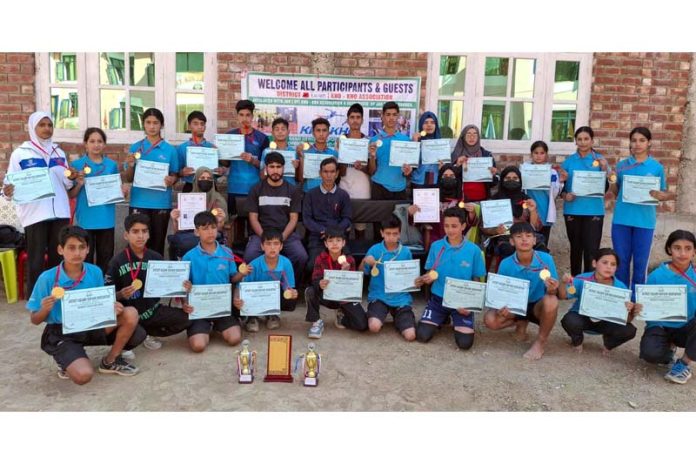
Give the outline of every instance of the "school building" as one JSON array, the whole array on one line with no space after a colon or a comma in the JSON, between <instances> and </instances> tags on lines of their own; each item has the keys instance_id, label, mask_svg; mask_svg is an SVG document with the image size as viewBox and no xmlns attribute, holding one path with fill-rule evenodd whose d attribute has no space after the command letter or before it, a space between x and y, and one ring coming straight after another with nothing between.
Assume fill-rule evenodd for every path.
<instances>
[{"instance_id":1,"label":"school building","mask_svg":"<svg viewBox=\"0 0 696 464\"><path fill-rule=\"evenodd\" d=\"M688 105L696 99L696 81L692 53L383 53L379 52L337 53L194 53L103 52L97 53L54 52L48 53L0 53L0 173L5 171L11 151L27 139L26 122L33 110L51 111L55 119L55 138L70 155L80 154L83 129L96 125L107 132L110 157L123 158L129 145L143 137L139 114L149 107L159 107L165 115L164 137L174 143L187 139L185 116L194 109L203 110L208 118L208 138L236 126L234 105L243 95L242 88L248 73L259 73L378 78L420 78L418 112L429 110L437 113L444 137L457 137L464 125L473 123L481 127L482 146L492 151L501 164L520 161L534 140L548 141L553 160L560 161L575 150L572 133L578 126L589 125L595 130L595 149L609 158L611 166L628 154L628 135L633 126L644 125L653 132L652 153L664 164L670 189L678 192L679 200L662 204L656 237L677 225L694 230L696 176L689 176L696 153L696 118Z\"/></svg>"}]
</instances>

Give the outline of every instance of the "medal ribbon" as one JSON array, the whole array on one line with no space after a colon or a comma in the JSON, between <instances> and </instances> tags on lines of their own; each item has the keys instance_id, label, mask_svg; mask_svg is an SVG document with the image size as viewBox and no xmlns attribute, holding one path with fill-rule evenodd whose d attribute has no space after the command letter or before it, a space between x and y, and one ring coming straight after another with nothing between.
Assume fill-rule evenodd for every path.
<instances>
[{"instance_id":1,"label":"medal ribbon","mask_svg":"<svg viewBox=\"0 0 696 464\"><path fill-rule=\"evenodd\" d=\"M696 287L696 282L692 279L684 272L679 269L670 262L669 267L674 271L680 275L685 279L694 287ZM692 268L691 264L690 266L689 264L689 268Z\"/></svg>"},{"instance_id":2,"label":"medal ribbon","mask_svg":"<svg viewBox=\"0 0 696 464\"><path fill-rule=\"evenodd\" d=\"M74 288L81 283L86 273L86 268L85 270L83 265L83 270L80 276L72 285L68 287L60 286L59 284L59 280L61 272L61 268L63 265L63 261L57 267L54 282L53 288L57 287L61 287L65 290L70 290Z\"/></svg>"},{"instance_id":3,"label":"medal ribbon","mask_svg":"<svg viewBox=\"0 0 696 464\"><path fill-rule=\"evenodd\" d=\"M131 277L131 281L132 281L136 280L141 269L144 259L144 255L146 251L146 249L144 249L143 254L143 258L138 264L137 268L134 273L133 270L133 264L130 253L129 248L126 248L125 251L127 255L129 262L129 272Z\"/></svg>"}]
</instances>

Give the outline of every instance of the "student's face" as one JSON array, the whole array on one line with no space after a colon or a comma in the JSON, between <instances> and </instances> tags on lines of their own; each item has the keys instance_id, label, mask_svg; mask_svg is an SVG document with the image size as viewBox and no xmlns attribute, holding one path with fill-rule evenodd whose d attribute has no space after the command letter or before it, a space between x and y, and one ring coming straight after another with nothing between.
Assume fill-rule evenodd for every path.
<instances>
[{"instance_id":1,"label":"student's face","mask_svg":"<svg viewBox=\"0 0 696 464\"><path fill-rule=\"evenodd\" d=\"M442 175L443 178L456 178L455 172L450 169L448 169L444 171Z\"/></svg>"},{"instance_id":2,"label":"student's face","mask_svg":"<svg viewBox=\"0 0 696 464\"><path fill-rule=\"evenodd\" d=\"M387 110L383 112L381 117L383 126L390 129L395 129L398 120L399 114L397 110L392 108Z\"/></svg>"},{"instance_id":3,"label":"student's face","mask_svg":"<svg viewBox=\"0 0 696 464\"><path fill-rule=\"evenodd\" d=\"M88 139L85 143L86 151L90 154L94 154L98 155L102 154L105 146L105 142L99 133L95 132L88 137Z\"/></svg>"},{"instance_id":4,"label":"student's face","mask_svg":"<svg viewBox=\"0 0 696 464\"><path fill-rule=\"evenodd\" d=\"M386 244L392 246L398 244L400 237L400 228L387 228L380 231L382 237Z\"/></svg>"},{"instance_id":5,"label":"student's face","mask_svg":"<svg viewBox=\"0 0 696 464\"><path fill-rule=\"evenodd\" d=\"M336 181L338 174L337 166L333 163L328 163L322 167L321 166L320 175L322 180L324 184L330 185L334 185Z\"/></svg>"},{"instance_id":6,"label":"student's face","mask_svg":"<svg viewBox=\"0 0 696 464\"><path fill-rule=\"evenodd\" d=\"M237 114L239 124L245 128L250 128L252 124L253 116L253 112L247 109L241 109Z\"/></svg>"},{"instance_id":7,"label":"student's face","mask_svg":"<svg viewBox=\"0 0 696 464\"><path fill-rule=\"evenodd\" d=\"M190 130L192 134L196 135L196 137L203 137L204 134L206 129L206 123L201 120L197 119L193 119L189 124L189 130Z\"/></svg>"},{"instance_id":8,"label":"student's face","mask_svg":"<svg viewBox=\"0 0 696 464\"><path fill-rule=\"evenodd\" d=\"M49 118L42 118L36 126L35 131L38 137L42 139L48 139L52 137L53 133L53 124Z\"/></svg>"},{"instance_id":9,"label":"student's face","mask_svg":"<svg viewBox=\"0 0 696 464\"><path fill-rule=\"evenodd\" d=\"M650 146L650 141L643 135L639 133L635 133L631 136L630 143L630 149L632 154L642 155L648 153Z\"/></svg>"},{"instance_id":10,"label":"student's face","mask_svg":"<svg viewBox=\"0 0 696 464\"><path fill-rule=\"evenodd\" d=\"M135 223L129 230L124 232L124 238L129 244L132 248L140 250L144 248L149 237L149 230L147 225L138 223Z\"/></svg>"},{"instance_id":11,"label":"student's face","mask_svg":"<svg viewBox=\"0 0 696 464\"><path fill-rule=\"evenodd\" d=\"M274 182L279 182L283 176L284 170L284 166L279 163L273 162L267 165L266 164L266 169L267 177L269 178Z\"/></svg>"},{"instance_id":12,"label":"student's face","mask_svg":"<svg viewBox=\"0 0 696 464\"><path fill-rule=\"evenodd\" d=\"M197 180L208 180L212 181L213 179L213 177L210 172L206 171L205 171L201 173Z\"/></svg>"},{"instance_id":13,"label":"student's face","mask_svg":"<svg viewBox=\"0 0 696 464\"><path fill-rule=\"evenodd\" d=\"M59 255L63 256L65 263L74 265L83 263L86 258L89 248L87 244L74 237L69 237L64 246L58 246L57 250Z\"/></svg>"},{"instance_id":14,"label":"student's face","mask_svg":"<svg viewBox=\"0 0 696 464\"><path fill-rule=\"evenodd\" d=\"M431 118L426 118L426 119L423 124L423 130L429 135L434 133L436 129L436 125L434 120Z\"/></svg>"},{"instance_id":15,"label":"student's face","mask_svg":"<svg viewBox=\"0 0 696 464\"><path fill-rule=\"evenodd\" d=\"M159 135L161 130L162 126L161 122L154 116L147 116L144 121L144 130L147 136L155 136Z\"/></svg>"},{"instance_id":16,"label":"student's face","mask_svg":"<svg viewBox=\"0 0 696 464\"><path fill-rule=\"evenodd\" d=\"M326 143L329 133L329 128L323 124L319 124L314 127L313 132L314 137L316 142L321 144Z\"/></svg>"},{"instance_id":17,"label":"student's face","mask_svg":"<svg viewBox=\"0 0 696 464\"><path fill-rule=\"evenodd\" d=\"M507 173L504 178L503 181L518 181L519 183L520 179L519 176L513 171L511 171Z\"/></svg>"},{"instance_id":18,"label":"student's face","mask_svg":"<svg viewBox=\"0 0 696 464\"><path fill-rule=\"evenodd\" d=\"M288 132L288 128L284 124L280 123L273 126L272 130L272 134L274 141L278 142L282 142L287 140Z\"/></svg>"},{"instance_id":19,"label":"student's face","mask_svg":"<svg viewBox=\"0 0 696 464\"><path fill-rule=\"evenodd\" d=\"M217 224L207 224L202 226L195 228L195 235L199 237L202 244L210 245L214 243L216 239L217 235Z\"/></svg>"},{"instance_id":20,"label":"student's face","mask_svg":"<svg viewBox=\"0 0 696 464\"><path fill-rule=\"evenodd\" d=\"M341 252L345 244L345 239L338 237L331 237L324 241L325 245L329 252L336 254Z\"/></svg>"},{"instance_id":21,"label":"student's face","mask_svg":"<svg viewBox=\"0 0 696 464\"><path fill-rule=\"evenodd\" d=\"M536 238L534 234L529 232L523 232L511 236L510 240L511 244L515 247L516 251L526 252L532 250L536 243Z\"/></svg>"},{"instance_id":22,"label":"student's face","mask_svg":"<svg viewBox=\"0 0 696 464\"><path fill-rule=\"evenodd\" d=\"M350 114L349 114L347 119L348 121L348 125L351 130L356 131L360 130L361 127L363 123L363 117L360 113L354 112Z\"/></svg>"},{"instance_id":23,"label":"student's face","mask_svg":"<svg viewBox=\"0 0 696 464\"><path fill-rule=\"evenodd\" d=\"M694 257L695 251L694 246L692 242L688 240L676 240L669 248L672 260L679 265L685 265L692 261Z\"/></svg>"},{"instance_id":24,"label":"student's face","mask_svg":"<svg viewBox=\"0 0 696 464\"><path fill-rule=\"evenodd\" d=\"M276 238L271 240L267 240L262 242L262 249L265 255L270 258L277 258L280 253L283 247L282 242Z\"/></svg>"},{"instance_id":25,"label":"student's face","mask_svg":"<svg viewBox=\"0 0 696 464\"><path fill-rule=\"evenodd\" d=\"M592 264L596 272L601 278L606 279L612 278L615 274L617 268L617 264L616 259L613 255L606 255L597 260L593 260Z\"/></svg>"},{"instance_id":26,"label":"student's face","mask_svg":"<svg viewBox=\"0 0 696 464\"><path fill-rule=\"evenodd\" d=\"M444 229L446 234L448 238L453 239L458 239L462 237L464 226L457 217L444 217Z\"/></svg>"},{"instance_id":27,"label":"student's face","mask_svg":"<svg viewBox=\"0 0 696 464\"><path fill-rule=\"evenodd\" d=\"M474 145L479 141L479 137L478 133L475 129L471 128L466 131L465 136L465 140L466 144L470 146Z\"/></svg>"},{"instance_id":28,"label":"student's face","mask_svg":"<svg viewBox=\"0 0 696 464\"><path fill-rule=\"evenodd\" d=\"M587 151L591 150L593 144L593 140L587 132L580 132L575 139L577 148L583 151Z\"/></svg>"},{"instance_id":29,"label":"student's face","mask_svg":"<svg viewBox=\"0 0 696 464\"><path fill-rule=\"evenodd\" d=\"M543 164L547 162L548 156L547 152L545 151L543 147L536 147L532 153L531 154L533 163L536 164Z\"/></svg>"}]
</instances>

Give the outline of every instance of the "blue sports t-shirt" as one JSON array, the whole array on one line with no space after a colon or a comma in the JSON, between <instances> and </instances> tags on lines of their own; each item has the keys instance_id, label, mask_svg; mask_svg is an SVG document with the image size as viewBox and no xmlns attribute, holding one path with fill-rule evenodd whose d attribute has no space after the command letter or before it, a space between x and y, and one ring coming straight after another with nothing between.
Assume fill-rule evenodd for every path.
<instances>
[{"instance_id":1,"label":"blue sports t-shirt","mask_svg":"<svg viewBox=\"0 0 696 464\"><path fill-rule=\"evenodd\" d=\"M584 282L589 281L595 282L594 271L581 274L574 277L573 281L573 285L577 292L573 295L568 294L568 299L575 299L573 304L569 311L575 312L579 312L580 297L582 293L584 285ZM614 277L612 286L616 288L627 289L626 285L618 279L619 278Z\"/></svg>"},{"instance_id":2,"label":"blue sports t-shirt","mask_svg":"<svg viewBox=\"0 0 696 464\"><path fill-rule=\"evenodd\" d=\"M252 187L259 182L259 169L253 165L243 160L232 160L228 172L228 193L232 193L238 195L247 195ZM267 136L258 130L254 129L251 133L245 135L245 151L249 153L260 161L262 152L269 146L269 140ZM229 134L240 134L240 129L233 129L227 132Z\"/></svg>"},{"instance_id":3,"label":"blue sports t-shirt","mask_svg":"<svg viewBox=\"0 0 696 464\"><path fill-rule=\"evenodd\" d=\"M540 270L549 269L552 278L557 280L558 276L554 261L551 255L547 253L539 251L534 251L533 259L529 266L522 265L519 261L516 252L501 262L498 269L498 274L515 278L527 280L530 282L528 296L528 303L533 303L538 301L543 297L546 292L546 288L544 282L539 276Z\"/></svg>"},{"instance_id":4,"label":"blue sports t-shirt","mask_svg":"<svg viewBox=\"0 0 696 464\"><path fill-rule=\"evenodd\" d=\"M185 142L177 146L176 149L178 156L178 161L180 169L182 169L188 165L186 163L187 149L189 146L194 147L215 148L215 146L210 142L204 139L198 144L194 143L192 139L190 139ZM192 184L194 180L194 175L190 175L181 178L185 183ZM219 166L210 167L211 170Z\"/></svg>"},{"instance_id":5,"label":"blue sports t-shirt","mask_svg":"<svg viewBox=\"0 0 696 464\"><path fill-rule=\"evenodd\" d=\"M305 151L305 153L318 154L326 155L326 157L332 156L338 159L338 153L333 149L327 147L325 150L319 150L314 143L312 144L309 149ZM303 191L307 192L313 188L321 185L321 177L311 179L304 179Z\"/></svg>"},{"instance_id":6,"label":"blue sports t-shirt","mask_svg":"<svg viewBox=\"0 0 696 464\"><path fill-rule=\"evenodd\" d=\"M592 164L595 159L600 160L605 159L602 155L593 151L582 158L576 151L566 159L562 164L562 168L568 172L568 178L565 184L565 191L572 193L573 173L576 171L601 171L601 166L593 167ZM602 216L605 214L604 209L604 198L576 197L572 202L564 201L564 215L595 216Z\"/></svg>"},{"instance_id":7,"label":"blue sports t-shirt","mask_svg":"<svg viewBox=\"0 0 696 464\"><path fill-rule=\"evenodd\" d=\"M436 241L431 246L425 265L425 269L430 270L435 270L438 274L438 278L432 285L431 292L439 297L443 297L444 293L445 277L450 277L465 280L472 280L486 276L486 272L485 265L481 251L479 247L468 240L465 240L456 247L451 245L447 237Z\"/></svg>"},{"instance_id":8,"label":"blue sports t-shirt","mask_svg":"<svg viewBox=\"0 0 696 464\"><path fill-rule=\"evenodd\" d=\"M190 280L193 285L202 285L225 284L230 283L230 279L237 273L237 266L234 260L234 254L230 249L216 242L216 250L211 254L202 249L200 243L195 247L190 250L183 256L182 261L191 261L190 270Z\"/></svg>"},{"instance_id":9,"label":"blue sports t-shirt","mask_svg":"<svg viewBox=\"0 0 696 464\"><path fill-rule=\"evenodd\" d=\"M69 278L61 261L60 265L47 270L42 273L37 280L32 292L30 299L26 302L26 308L31 312L38 312L41 308L41 302L45 297L50 296L53 287L57 285L63 287L66 291L102 287L104 286L104 277L102 271L98 266L87 263L83 263L84 278L75 286L75 281ZM46 324L62 324L62 300L57 299L49 314L45 320Z\"/></svg>"},{"instance_id":10,"label":"blue sports t-shirt","mask_svg":"<svg viewBox=\"0 0 696 464\"><path fill-rule=\"evenodd\" d=\"M377 168L372 178L373 181L381 185L390 192L398 192L406 190L406 178L403 173L401 167L393 166L389 166L390 149L392 140L403 141L411 141L407 136L398 132L391 136L382 130L380 130L377 135L371 138L370 143L374 143L378 140L382 140L382 146L377 148L376 157L376 162Z\"/></svg>"},{"instance_id":11,"label":"blue sports t-shirt","mask_svg":"<svg viewBox=\"0 0 696 464\"><path fill-rule=\"evenodd\" d=\"M262 156L260 167L261 171L265 168L265 164L266 156L272 151L278 151L279 149L272 150L268 148L263 151ZM291 185L296 185L296 180L294 175L284 174L283 179ZM285 171L283 172L287 173L288 163L286 159L286 164L284 165ZM290 147L279 151L291 151ZM297 159L297 156L294 158Z\"/></svg>"},{"instance_id":12,"label":"blue sports t-shirt","mask_svg":"<svg viewBox=\"0 0 696 464\"><path fill-rule=\"evenodd\" d=\"M395 307L401 307L413 304L410 292L390 293L385 293L385 277L384 263L390 261L397 261L412 260L412 255L410 249L400 243L396 249L391 251L388 251L383 240L382 242L375 244L367 251L366 255L373 256L376 260L382 262L376 265L380 273L376 276L371 276L368 291L368 303L379 300L387 305ZM365 275L370 275L371 267L365 264L364 271Z\"/></svg>"},{"instance_id":13,"label":"blue sports t-shirt","mask_svg":"<svg viewBox=\"0 0 696 464\"><path fill-rule=\"evenodd\" d=\"M146 139L144 139L131 145L129 149L129 153L134 153L138 152L142 155L139 160L136 160L135 169L138 170L138 161L143 160L169 164L169 174L177 174L179 171L178 155L175 148L166 141L162 140L154 146ZM172 187L169 187L164 191L143 188L132 186L130 196L130 206L139 208L150 209L171 209Z\"/></svg>"},{"instance_id":14,"label":"blue sports t-shirt","mask_svg":"<svg viewBox=\"0 0 696 464\"><path fill-rule=\"evenodd\" d=\"M549 211L549 190L541 190L529 189L525 191L528 196L533 199L537 206L537 211L540 219L541 219L544 226L550 226L554 223L546 221ZM558 181L558 174L552 170L551 179L552 184Z\"/></svg>"},{"instance_id":15,"label":"blue sports t-shirt","mask_svg":"<svg viewBox=\"0 0 696 464\"><path fill-rule=\"evenodd\" d=\"M75 213L75 222L84 229L93 230L115 228L115 219L116 205L112 204L93 206L88 206L86 191L88 187L85 183L80 190L77 197ZM79 171L83 170L85 166L89 166L91 170L90 174L85 174L85 179L100 176L118 174L119 172L117 163L104 155L101 163L94 162L86 155L72 162L72 166Z\"/></svg>"},{"instance_id":16,"label":"blue sports t-shirt","mask_svg":"<svg viewBox=\"0 0 696 464\"><path fill-rule=\"evenodd\" d=\"M644 162L637 162L633 155L619 162L616 167L617 177L617 184L619 188L613 218L613 224L629 226L648 229L654 229L656 225L656 205L642 205L630 203L625 203L622 198L623 194L623 179L625 175L635 176L656 177L660 179L659 190L664 191L667 189L666 180L663 166L651 156L647 158Z\"/></svg>"},{"instance_id":17,"label":"blue sports t-shirt","mask_svg":"<svg viewBox=\"0 0 696 464\"><path fill-rule=\"evenodd\" d=\"M265 259L265 255L261 255L249 263L253 268L253 272L246 276L243 281L246 282L275 281L281 282L281 291L295 287L295 281L293 267L289 259L282 255L278 255L278 262L274 270L269 270L268 266Z\"/></svg>"},{"instance_id":18,"label":"blue sports t-shirt","mask_svg":"<svg viewBox=\"0 0 696 464\"><path fill-rule=\"evenodd\" d=\"M647 276L647 285L686 285L687 289L687 322L668 322L646 321L646 327L660 326L671 328L678 328L686 325L693 320L696 315L696 287L693 282L696 282L696 272L691 264L685 274L691 279L691 282L669 266L669 262L664 262Z\"/></svg>"}]
</instances>

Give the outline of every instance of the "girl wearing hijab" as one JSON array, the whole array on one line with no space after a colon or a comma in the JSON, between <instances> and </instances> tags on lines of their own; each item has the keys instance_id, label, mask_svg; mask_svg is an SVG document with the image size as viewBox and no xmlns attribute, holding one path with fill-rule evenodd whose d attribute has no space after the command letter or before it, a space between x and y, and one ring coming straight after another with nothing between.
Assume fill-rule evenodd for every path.
<instances>
[{"instance_id":1,"label":"girl wearing hijab","mask_svg":"<svg viewBox=\"0 0 696 464\"><path fill-rule=\"evenodd\" d=\"M521 174L519 169L515 166L508 166L502 171L499 191L494 195L493 199L497 200L504 199L510 199L512 206L513 222L529 222L536 231L540 232L543 226L538 213L536 202L526 195L522 190ZM481 229L483 233L491 238L487 249L494 251L494 255L498 256L502 259L511 255L515 252L515 248L510 244L509 230L502 224L495 227ZM534 247L536 249L544 248L543 237L541 234L537 234L537 242Z\"/></svg>"},{"instance_id":2,"label":"girl wearing hijab","mask_svg":"<svg viewBox=\"0 0 696 464\"><path fill-rule=\"evenodd\" d=\"M472 124L464 127L458 139L451 157L451 161L458 166L462 166L462 169L466 169L466 163L468 158L475 157L492 157L492 153L481 147L480 142L480 132L477 126ZM490 198L490 188L497 185L498 179L496 175L497 171L495 160L493 160L491 171L491 182L464 182L463 185L464 196L470 201L482 201Z\"/></svg>"},{"instance_id":3,"label":"girl wearing hijab","mask_svg":"<svg viewBox=\"0 0 696 464\"><path fill-rule=\"evenodd\" d=\"M216 216L218 225L218 231L221 232L225 222L227 209L227 203L223 196L215 189L215 183L212 170L206 167L199 167L194 174L194 180L192 193L206 193L206 210L212 212ZM178 231L178 220L180 216L180 209L172 209L171 216L173 222L172 226L175 233Z\"/></svg>"},{"instance_id":4,"label":"girl wearing hijab","mask_svg":"<svg viewBox=\"0 0 696 464\"><path fill-rule=\"evenodd\" d=\"M8 173L20 172L28 169L47 168L55 196L23 204L15 204L16 211L26 234L29 274L29 286L30 292L39 276L44 269L44 254L48 255L47 268L56 267L62 259L57 252L59 231L64 226L69 224L70 210L67 190L74 188L74 172L69 179L63 174L68 167L65 153L52 140L54 126L52 116L46 112L39 111L30 115L28 123L29 141L25 142L12 152L8 168ZM14 193L14 188L5 177L3 191L4 196L11 200Z\"/></svg>"},{"instance_id":5,"label":"girl wearing hijab","mask_svg":"<svg viewBox=\"0 0 696 464\"><path fill-rule=\"evenodd\" d=\"M439 123L437 117L433 112L427 111L422 114L419 120L418 127L418 131L414 133L413 138L414 141L437 139L441 138ZM412 188L429 188L436 187L435 181L438 174L438 164L420 164L417 168L413 170L411 177ZM423 130L427 135L421 136Z\"/></svg>"}]
</instances>

